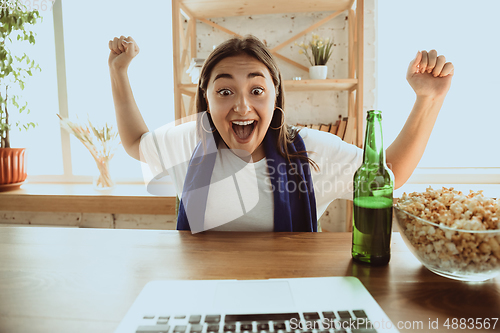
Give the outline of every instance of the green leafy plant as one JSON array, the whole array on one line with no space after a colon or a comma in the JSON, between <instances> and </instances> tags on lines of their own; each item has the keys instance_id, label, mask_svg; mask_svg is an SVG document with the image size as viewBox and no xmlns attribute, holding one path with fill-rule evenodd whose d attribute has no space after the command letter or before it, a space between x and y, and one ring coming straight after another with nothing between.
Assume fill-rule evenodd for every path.
<instances>
[{"instance_id":1,"label":"green leafy plant","mask_svg":"<svg viewBox=\"0 0 500 333\"><path fill-rule=\"evenodd\" d=\"M311 66L320 65L326 65L326 64L331 56L333 51L332 49L333 43L329 38L324 39L313 33L312 36L312 40L307 43L302 43L298 44L294 43L300 47L299 54L305 54Z\"/></svg>"},{"instance_id":2,"label":"green leafy plant","mask_svg":"<svg viewBox=\"0 0 500 333\"><path fill-rule=\"evenodd\" d=\"M39 66L24 53L23 55L17 55L13 54L10 48L13 44L12 38L16 38L20 42L26 41L33 45L35 44L35 34L29 29L29 25L33 25L42 19L38 11L28 11L26 7L21 1L15 0L0 0L1 4L0 9L0 128L1 148L10 148L10 144L9 131L11 130L10 107L15 107L19 113L30 113L27 102L22 103L22 97L15 94L9 94L9 90L17 85L23 91L25 87L25 81L28 76L32 76L35 69L41 71ZM24 123L17 121L15 125L20 131L23 129L27 130L31 127L35 128L36 124L32 122Z\"/></svg>"}]
</instances>

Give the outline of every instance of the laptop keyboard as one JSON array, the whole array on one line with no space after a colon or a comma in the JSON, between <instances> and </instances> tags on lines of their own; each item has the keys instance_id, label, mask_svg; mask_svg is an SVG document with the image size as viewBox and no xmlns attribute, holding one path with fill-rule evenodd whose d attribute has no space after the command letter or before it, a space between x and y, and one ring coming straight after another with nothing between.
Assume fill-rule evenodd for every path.
<instances>
[{"instance_id":1,"label":"laptop keyboard","mask_svg":"<svg viewBox=\"0 0 500 333\"><path fill-rule=\"evenodd\" d=\"M356 310L292 313L245 314L229 314L223 315L217 314L203 315L197 314L187 315L179 314L171 315L163 314L159 315L149 314L143 316L141 325L137 328L136 333L275 333L377 333L364 311L360 309Z\"/></svg>"}]
</instances>

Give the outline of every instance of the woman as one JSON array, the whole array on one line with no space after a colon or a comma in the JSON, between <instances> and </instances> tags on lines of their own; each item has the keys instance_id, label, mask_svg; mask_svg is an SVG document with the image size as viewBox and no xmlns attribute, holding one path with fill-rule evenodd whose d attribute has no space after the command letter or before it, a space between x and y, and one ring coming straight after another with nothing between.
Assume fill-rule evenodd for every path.
<instances>
[{"instance_id":1,"label":"woman","mask_svg":"<svg viewBox=\"0 0 500 333\"><path fill-rule=\"evenodd\" d=\"M317 231L317 219L322 215L329 203L338 198L352 199L352 177L362 161L362 150L344 142L334 135L306 128L299 130L286 124L283 86L280 72L272 56L265 46L256 37L233 38L219 45L206 60L201 72L196 99L197 114L196 120L175 126L169 124L151 133L143 120L133 97L126 71L131 61L140 51L133 38L121 36L109 42L110 53L109 62L113 94L120 138L128 154L144 161L150 166L153 176L168 174L172 176L178 194L181 198L177 229L197 232L205 230L272 231ZM410 176L421 158L440 109L451 83L454 66L433 50L419 52L408 67L407 79L417 96L413 109L401 133L386 151L387 163L395 175L395 188L402 186Z\"/></svg>"}]
</instances>

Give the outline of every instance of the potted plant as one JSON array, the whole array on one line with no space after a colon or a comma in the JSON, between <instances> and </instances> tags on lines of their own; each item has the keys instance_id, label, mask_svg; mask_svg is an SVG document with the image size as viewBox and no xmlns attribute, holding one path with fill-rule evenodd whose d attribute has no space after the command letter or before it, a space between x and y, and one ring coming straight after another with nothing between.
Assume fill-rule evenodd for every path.
<instances>
[{"instance_id":1,"label":"potted plant","mask_svg":"<svg viewBox=\"0 0 500 333\"><path fill-rule=\"evenodd\" d=\"M32 76L34 70L40 70L39 66L25 54L21 55L13 54L10 48L13 44L14 38L21 42L27 42L35 45L35 36L28 26L42 20L38 11L28 11L25 5L20 1L12 1L2 1L0 7L0 142L0 190L14 189L20 186L27 178L25 156L25 148L11 148L9 133L13 125L20 130L35 127L36 123L30 122L24 123L19 120L11 120L20 113L29 114L30 110L27 107L27 102L22 101L22 97L15 94L14 89L18 87L24 91L25 81L28 76Z\"/></svg>"},{"instance_id":2,"label":"potted plant","mask_svg":"<svg viewBox=\"0 0 500 333\"><path fill-rule=\"evenodd\" d=\"M307 58L311 66L309 69L310 79L326 79L328 70L326 64L331 56L333 51L332 49L333 43L329 38L324 39L313 33L312 35L312 39L309 43L305 44L303 43L297 44L300 48L299 53L304 54ZM310 49L311 54L312 55L308 54Z\"/></svg>"}]
</instances>

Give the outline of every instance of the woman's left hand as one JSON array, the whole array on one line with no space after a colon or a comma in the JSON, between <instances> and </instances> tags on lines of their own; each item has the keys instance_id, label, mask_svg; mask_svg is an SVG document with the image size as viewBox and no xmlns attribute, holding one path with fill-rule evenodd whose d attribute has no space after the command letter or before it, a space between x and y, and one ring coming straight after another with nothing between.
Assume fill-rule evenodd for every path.
<instances>
[{"instance_id":1,"label":"woman's left hand","mask_svg":"<svg viewBox=\"0 0 500 333\"><path fill-rule=\"evenodd\" d=\"M454 67L451 62L447 62L443 55L438 56L436 50L432 50L428 52L424 50L425 51L419 51L414 59L410 63L407 73L407 80L417 95L417 97L444 98L449 90L451 84L451 80L454 72Z\"/></svg>"}]
</instances>

